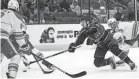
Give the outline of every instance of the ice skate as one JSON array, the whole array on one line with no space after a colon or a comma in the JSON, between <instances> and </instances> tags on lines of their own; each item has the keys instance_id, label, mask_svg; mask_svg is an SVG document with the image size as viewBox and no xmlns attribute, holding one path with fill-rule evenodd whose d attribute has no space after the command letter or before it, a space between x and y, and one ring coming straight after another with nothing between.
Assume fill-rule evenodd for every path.
<instances>
[{"instance_id":1,"label":"ice skate","mask_svg":"<svg viewBox=\"0 0 139 79\"><path fill-rule=\"evenodd\" d=\"M30 62L26 60L27 61L23 61L24 66L25 64L25 69L24 67L23 72L27 72L28 69L30 69L30 63L29 65Z\"/></svg>"},{"instance_id":2,"label":"ice skate","mask_svg":"<svg viewBox=\"0 0 139 79\"><path fill-rule=\"evenodd\" d=\"M9 73L8 72L6 73L7 79L15 79L13 77L9 76Z\"/></svg>"},{"instance_id":3,"label":"ice skate","mask_svg":"<svg viewBox=\"0 0 139 79\"><path fill-rule=\"evenodd\" d=\"M136 71L137 69L137 65L136 67L135 63L131 62L127 65L129 65L131 69L132 70Z\"/></svg>"},{"instance_id":4,"label":"ice skate","mask_svg":"<svg viewBox=\"0 0 139 79\"><path fill-rule=\"evenodd\" d=\"M116 69L116 63L114 57L112 57L108 58L108 59L110 63L110 65L112 69Z\"/></svg>"},{"instance_id":5,"label":"ice skate","mask_svg":"<svg viewBox=\"0 0 139 79\"><path fill-rule=\"evenodd\" d=\"M28 69L30 69L30 65L29 64L24 62L25 68L24 67L23 72L27 72Z\"/></svg>"}]
</instances>

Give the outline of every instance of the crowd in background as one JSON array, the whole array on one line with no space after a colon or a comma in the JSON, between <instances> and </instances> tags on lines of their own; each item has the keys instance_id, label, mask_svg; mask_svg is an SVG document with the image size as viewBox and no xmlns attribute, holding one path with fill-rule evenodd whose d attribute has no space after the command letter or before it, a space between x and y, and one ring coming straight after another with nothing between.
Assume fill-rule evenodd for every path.
<instances>
[{"instance_id":1,"label":"crowd in background","mask_svg":"<svg viewBox=\"0 0 139 79\"><path fill-rule=\"evenodd\" d=\"M89 0L16 0L18 1L20 5L20 9L19 13L21 14L28 24L31 24L38 23L38 18L40 18L40 23L67 23L65 22L71 23L79 23L80 17L84 14L90 14L96 20L102 23L106 23L109 17L114 17L119 21L130 21L135 19L134 16L135 16L134 9L134 0L95 0L91 0L90 5L91 5L90 12L90 13L84 11L87 10L88 10L89 6L88 4ZM7 8L7 4L9 0L1 0L1 7L2 9L6 9ZM137 0L137 7L139 7L139 1L139 0ZM108 9L109 9L110 13L108 16ZM138 16L139 14L139 8L138 9ZM38 14L39 11L39 16ZM107 2L109 1L109 3ZM39 7L39 9L37 8ZM64 22L62 22L63 20ZM38 5L39 3L39 6ZM138 18L139 20L139 17Z\"/></svg>"}]
</instances>

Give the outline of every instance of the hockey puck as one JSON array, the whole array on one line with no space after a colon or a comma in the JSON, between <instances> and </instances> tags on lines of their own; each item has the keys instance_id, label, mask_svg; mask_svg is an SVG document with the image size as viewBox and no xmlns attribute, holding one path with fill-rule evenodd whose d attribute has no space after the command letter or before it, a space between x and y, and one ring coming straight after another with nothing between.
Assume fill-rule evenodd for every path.
<instances>
[{"instance_id":1,"label":"hockey puck","mask_svg":"<svg viewBox=\"0 0 139 79\"><path fill-rule=\"evenodd\" d=\"M27 72L27 70L23 70L23 72Z\"/></svg>"}]
</instances>

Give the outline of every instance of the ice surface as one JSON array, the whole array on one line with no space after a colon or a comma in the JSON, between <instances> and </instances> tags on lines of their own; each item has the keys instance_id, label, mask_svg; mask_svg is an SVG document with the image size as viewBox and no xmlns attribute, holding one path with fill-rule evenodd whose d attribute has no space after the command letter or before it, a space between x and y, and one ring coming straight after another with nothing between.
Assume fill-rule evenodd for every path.
<instances>
[{"instance_id":1,"label":"ice surface","mask_svg":"<svg viewBox=\"0 0 139 79\"><path fill-rule=\"evenodd\" d=\"M77 78L79 79L139 79L139 70L135 71L131 71L128 65L121 67L119 67L115 70L113 70L108 66L100 68L96 68L93 63L93 57L95 49L94 49L90 46L84 46L80 48L79 48L74 52L76 53L71 53L67 52L63 54L47 59L50 62L54 64L64 70L68 72L69 73L74 74L85 70L86 72L87 70L87 75L86 75L82 77ZM66 75L58 70L55 70L53 73L49 74L43 74L40 69L38 65L36 63L31 65L31 70L30 68L27 72L23 72L24 66L21 60L19 71L16 79L72 79L72 78ZM134 62L135 62L138 67L139 65L139 48L131 48L130 51L129 55ZM5 57L2 63L1 62L0 75L1 79L7 79L5 74L7 70L7 67L9 60L8 61ZM51 55L52 54L60 52L58 51L42 51L45 56ZM106 56L106 58L110 56L113 56L109 51ZM34 57L31 56L27 57L29 60L33 60L33 58Z\"/></svg>"}]
</instances>

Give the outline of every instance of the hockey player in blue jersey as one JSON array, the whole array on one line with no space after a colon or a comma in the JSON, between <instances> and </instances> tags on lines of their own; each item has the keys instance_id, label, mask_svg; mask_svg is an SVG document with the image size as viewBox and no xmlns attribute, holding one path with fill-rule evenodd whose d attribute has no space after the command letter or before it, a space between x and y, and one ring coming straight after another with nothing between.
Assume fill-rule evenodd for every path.
<instances>
[{"instance_id":1,"label":"hockey player in blue jersey","mask_svg":"<svg viewBox=\"0 0 139 79\"><path fill-rule=\"evenodd\" d=\"M118 45L118 41L117 40L113 38L113 34L114 34L113 30L110 29L106 30L105 31L104 26L101 25L101 24L97 22L91 21L91 18L87 16L85 16L82 18L81 25L83 26L83 30L82 28L81 31L77 38L75 42L70 44L69 47L69 52L74 52L75 50L75 48L74 47L79 45L83 43L85 39L89 37L90 38L94 39L94 42L97 46L94 56L94 64L96 67L100 67L104 66L111 65L111 66L114 70L116 68L116 64L113 58L114 57L111 57L107 59L105 59L105 56L108 50L110 50L114 55L118 57L129 65L130 69L132 70L136 69L136 66L134 62L129 58L127 54L123 53L123 51L119 49Z\"/></svg>"}]
</instances>

